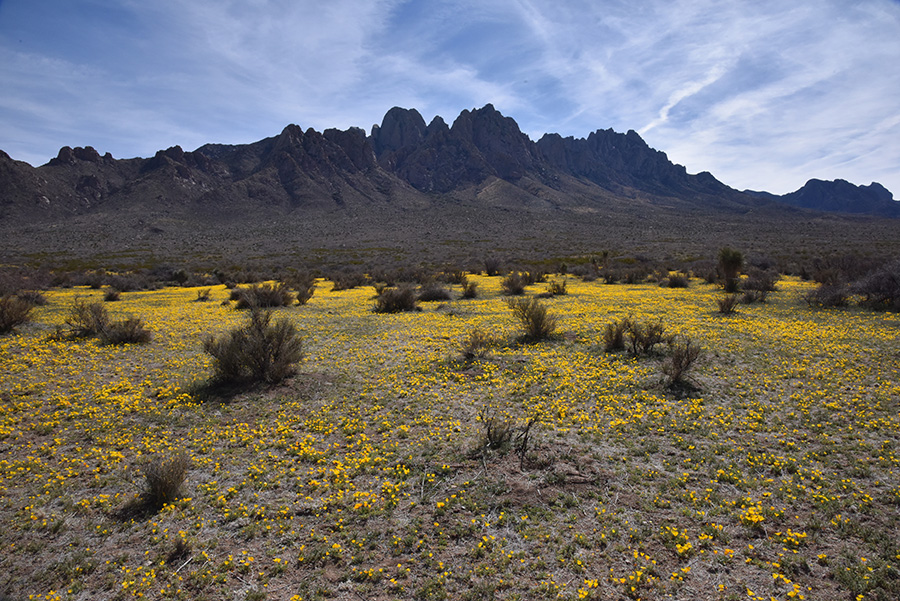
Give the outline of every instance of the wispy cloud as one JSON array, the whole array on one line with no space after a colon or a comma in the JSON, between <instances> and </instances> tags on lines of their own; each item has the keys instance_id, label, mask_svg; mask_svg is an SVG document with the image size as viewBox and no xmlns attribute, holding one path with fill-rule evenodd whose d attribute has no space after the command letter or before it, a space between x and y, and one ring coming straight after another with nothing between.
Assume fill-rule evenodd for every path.
<instances>
[{"instance_id":1,"label":"wispy cloud","mask_svg":"<svg viewBox=\"0 0 900 601\"><path fill-rule=\"evenodd\" d=\"M289 121L313 128L371 126L393 105L416 107L427 119L438 114L451 121L462 109L493 103L535 138L548 131L581 137L598 128L637 129L653 145L693 171L708 170L730 185L785 192L801 186L809 177L844 178L861 184L877 179L900 194L897 97L900 87L900 4L894 0L784 2L773 0L725 3L714 0L650 0L646 2L570 0L550 4L536 0L337 0L328 3L281 0L157 0L85 0L77 9L62 0L6 0L0 7L0 148L31 162L44 162L62 145L90 144L119 156L144 155L176 143L191 148L209 141L239 143L277 134Z\"/></svg>"}]
</instances>

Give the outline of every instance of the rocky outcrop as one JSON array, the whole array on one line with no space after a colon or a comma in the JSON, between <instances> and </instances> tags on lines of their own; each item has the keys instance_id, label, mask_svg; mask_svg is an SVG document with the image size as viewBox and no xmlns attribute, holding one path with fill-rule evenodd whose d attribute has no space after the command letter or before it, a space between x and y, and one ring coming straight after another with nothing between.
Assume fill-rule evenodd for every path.
<instances>
[{"instance_id":1,"label":"rocky outcrop","mask_svg":"<svg viewBox=\"0 0 900 601\"><path fill-rule=\"evenodd\" d=\"M811 179L797 191L777 197L779 201L798 207L826 211L856 214L870 214L891 217L900 217L900 202L894 200L891 192L875 181L867 186L858 186L841 179L830 181Z\"/></svg>"}]
</instances>

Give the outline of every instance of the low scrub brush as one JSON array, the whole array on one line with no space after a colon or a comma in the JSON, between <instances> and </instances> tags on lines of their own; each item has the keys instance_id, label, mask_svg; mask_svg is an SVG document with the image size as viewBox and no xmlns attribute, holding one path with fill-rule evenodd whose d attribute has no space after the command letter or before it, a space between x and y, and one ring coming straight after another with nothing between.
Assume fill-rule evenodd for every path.
<instances>
[{"instance_id":1,"label":"low scrub brush","mask_svg":"<svg viewBox=\"0 0 900 601\"><path fill-rule=\"evenodd\" d=\"M418 296L415 289L411 286L406 285L402 285L398 287L389 287L382 289L375 299L375 304L372 310L377 313L394 313L408 311L413 311L418 309Z\"/></svg>"},{"instance_id":2,"label":"low scrub brush","mask_svg":"<svg viewBox=\"0 0 900 601\"><path fill-rule=\"evenodd\" d=\"M555 332L557 321L556 317L549 314L547 307L535 298L522 298L520 299L509 299L508 304L517 319L524 328L524 338L529 341L538 341L551 337Z\"/></svg>"},{"instance_id":3,"label":"low scrub brush","mask_svg":"<svg viewBox=\"0 0 900 601\"><path fill-rule=\"evenodd\" d=\"M0 299L0 333L8 333L18 326L28 322L30 318L30 314L33 308L31 303L16 296L2 296Z\"/></svg>"},{"instance_id":4,"label":"low scrub brush","mask_svg":"<svg viewBox=\"0 0 900 601\"><path fill-rule=\"evenodd\" d=\"M251 383L264 382L272 384L278 383L294 373L296 363L303 359L303 348L302 339L293 324L286 320L282 320L272 323L272 312L259 309L252 309L248 323L242 327L231 331L219 338L207 338L204 342L204 350L213 356L217 379L222 382L231 383Z\"/></svg>"}]
</instances>

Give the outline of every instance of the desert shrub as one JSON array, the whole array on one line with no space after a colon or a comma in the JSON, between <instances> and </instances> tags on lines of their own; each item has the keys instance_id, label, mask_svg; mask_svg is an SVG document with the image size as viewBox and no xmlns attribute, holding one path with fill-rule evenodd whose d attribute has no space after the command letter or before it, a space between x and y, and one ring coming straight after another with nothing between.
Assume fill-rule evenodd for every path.
<instances>
[{"instance_id":1,"label":"desert shrub","mask_svg":"<svg viewBox=\"0 0 900 601\"><path fill-rule=\"evenodd\" d=\"M152 336L151 331L147 329L141 319L134 317L130 317L126 319L110 323L99 332L100 340L105 344L113 345L128 344L139 344L149 342Z\"/></svg>"},{"instance_id":2,"label":"desert shrub","mask_svg":"<svg viewBox=\"0 0 900 601\"><path fill-rule=\"evenodd\" d=\"M113 302L121 300L121 291L115 288L110 288L105 291L104 296L104 302Z\"/></svg>"},{"instance_id":3,"label":"desert shrub","mask_svg":"<svg viewBox=\"0 0 900 601\"><path fill-rule=\"evenodd\" d=\"M758 290L750 289L744 291L740 298L740 302L743 304L752 304L757 302L764 303L766 302L768 291L764 290Z\"/></svg>"},{"instance_id":4,"label":"desert shrub","mask_svg":"<svg viewBox=\"0 0 900 601\"><path fill-rule=\"evenodd\" d=\"M296 304L301 306L307 304L314 294L316 286L316 278L312 273L302 272L294 275L287 280L287 285L292 289L296 291Z\"/></svg>"},{"instance_id":5,"label":"desert shrub","mask_svg":"<svg viewBox=\"0 0 900 601\"><path fill-rule=\"evenodd\" d=\"M689 277L685 274L671 274L660 281L660 284L665 287L672 288L689 288Z\"/></svg>"},{"instance_id":6,"label":"desert shrub","mask_svg":"<svg viewBox=\"0 0 900 601\"><path fill-rule=\"evenodd\" d=\"M695 365L701 354L700 347L693 343L690 338L685 337L682 340L672 343L670 355L663 364L662 369L663 373L667 376L667 387L672 388L685 385L686 377L691 368Z\"/></svg>"},{"instance_id":7,"label":"desert shrub","mask_svg":"<svg viewBox=\"0 0 900 601\"><path fill-rule=\"evenodd\" d=\"M720 250L718 257L718 271L722 281L722 284L726 292L733 293L737 291L739 286L739 279L744 260L742 252L726 247Z\"/></svg>"},{"instance_id":8,"label":"desert shrub","mask_svg":"<svg viewBox=\"0 0 900 601\"><path fill-rule=\"evenodd\" d=\"M293 324L286 320L282 320L272 323L272 312L254 308L250 312L248 323L242 327L232 330L220 338L209 337L204 342L203 347L206 352L213 356L217 380L230 383L257 382L278 383L294 373L296 363L303 359L302 339Z\"/></svg>"},{"instance_id":9,"label":"desert shrub","mask_svg":"<svg viewBox=\"0 0 900 601\"><path fill-rule=\"evenodd\" d=\"M466 299L472 299L478 296L477 288L478 284L477 283L466 280L462 287L462 291L461 298Z\"/></svg>"},{"instance_id":10,"label":"desert shrub","mask_svg":"<svg viewBox=\"0 0 900 601\"><path fill-rule=\"evenodd\" d=\"M332 276L331 279L333 283L332 291L339 291L352 289L366 284L368 280L364 274L356 272L343 272Z\"/></svg>"},{"instance_id":11,"label":"desert shrub","mask_svg":"<svg viewBox=\"0 0 900 601\"><path fill-rule=\"evenodd\" d=\"M413 311L418 309L418 299L415 288L409 285L403 285L396 287L388 287L383 289L375 299L375 304L372 310L377 313L394 313L408 311Z\"/></svg>"},{"instance_id":12,"label":"desert shrub","mask_svg":"<svg viewBox=\"0 0 900 601\"><path fill-rule=\"evenodd\" d=\"M273 284L255 284L245 288L235 288L231 295L232 299L237 301L236 308L240 309L251 308L269 308L287 306L291 305L294 301L294 296L290 291L287 285L282 282L277 282Z\"/></svg>"},{"instance_id":13,"label":"desert shrub","mask_svg":"<svg viewBox=\"0 0 900 601\"><path fill-rule=\"evenodd\" d=\"M447 270L443 274L442 280L449 284L464 285L468 279L465 271L459 269Z\"/></svg>"},{"instance_id":14,"label":"desert shrub","mask_svg":"<svg viewBox=\"0 0 900 601\"><path fill-rule=\"evenodd\" d=\"M211 298L211 288L206 288L197 291L197 296L195 300L197 302L208 302Z\"/></svg>"},{"instance_id":15,"label":"desert shrub","mask_svg":"<svg viewBox=\"0 0 900 601\"><path fill-rule=\"evenodd\" d=\"M550 282L547 290L552 296L567 295L567 282L564 278L561 282L556 280Z\"/></svg>"},{"instance_id":16,"label":"desert shrub","mask_svg":"<svg viewBox=\"0 0 900 601\"><path fill-rule=\"evenodd\" d=\"M802 299L811 307L825 308L842 307L846 306L849 301L849 291L847 286L839 284L821 284L803 295Z\"/></svg>"},{"instance_id":17,"label":"desert shrub","mask_svg":"<svg viewBox=\"0 0 900 601\"><path fill-rule=\"evenodd\" d=\"M81 299L75 299L68 315L65 319L65 323L69 328L71 336L76 338L96 336L105 330L109 325L109 318L107 310L102 304L97 302L89 303Z\"/></svg>"},{"instance_id":18,"label":"desert shrub","mask_svg":"<svg viewBox=\"0 0 900 601\"><path fill-rule=\"evenodd\" d=\"M30 318L30 314L33 308L32 304L16 296L7 295L0 297L0 333L6 333L10 332L18 326L28 322Z\"/></svg>"},{"instance_id":19,"label":"desert shrub","mask_svg":"<svg viewBox=\"0 0 900 601\"><path fill-rule=\"evenodd\" d=\"M525 340L536 341L546 339L554 334L557 322L556 317L549 314L547 307L534 298L509 299L508 304L516 317L523 327Z\"/></svg>"},{"instance_id":20,"label":"desert shrub","mask_svg":"<svg viewBox=\"0 0 900 601\"><path fill-rule=\"evenodd\" d=\"M501 267L501 261L498 259L492 257L488 257L483 260L484 271L487 276L494 276L499 275Z\"/></svg>"},{"instance_id":21,"label":"desert shrub","mask_svg":"<svg viewBox=\"0 0 900 601\"><path fill-rule=\"evenodd\" d=\"M525 277L519 272L510 272L501 282L501 287L505 295L520 295L524 294L526 283Z\"/></svg>"},{"instance_id":22,"label":"desert shrub","mask_svg":"<svg viewBox=\"0 0 900 601\"><path fill-rule=\"evenodd\" d=\"M541 283L546 281L546 273L539 271L522 271L521 274L526 286L532 285L537 283Z\"/></svg>"},{"instance_id":23,"label":"desert shrub","mask_svg":"<svg viewBox=\"0 0 900 601\"><path fill-rule=\"evenodd\" d=\"M754 270L742 284L742 288L745 290L761 292L772 292L776 290L775 284L777 279L777 274L771 272L759 270Z\"/></svg>"},{"instance_id":24,"label":"desert shrub","mask_svg":"<svg viewBox=\"0 0 900 601\"><path fill-rule=\"evenodd\" d=\"M627 344L629 352L635 356L642 355L646 355L652 353L657 345L663 343L670 343L674 337L665 334L665 327L661 321L651 322L638 322L629 320L628 328L626 332Z\"/></svg>"},{"instance_id":25,"label":"desert shrub","mask_svg":"<svg viewBox=\"0 0 900 601\"><path fill-rule=\"evenodd\" d=\"M625 349L625 336L632 326L632 321L626 318L621 321L607 324L603 333L604 350L607 352L615 352Z\"/></svg>"},{"instance_id":26,"label":"desert shrub","mask_svg":"<svg viewBox=\"0 0 900 601\"><path fill-rule=\"evenodd\" d=\"M735 312L735 309L740 297L736 294L727 294L717 300L718 309L721 314L730 314Z\"/></svg>"},{"instance_id":27,"label":"desert shrub","mask_svg":"<svg viewBox=\"0 0 900 601\"><path fill-rule=\"evenodd\" d=\"M46 296L41 292L37 290L22 290L14 294L17 298L33 306L46 306L48 303Z\"/></svg>"},{"instance_id":28,"label":"desert shrub","mask_svg":"<svg viewBox=\"0 0 900 601\"><path fill-rule=\"evenodd\" d=\"M418 291L418 300L422 302L431 302L451 300L451 295L449 290L438 282L431 282L421 285Z\"/></svg>"},{"instance_id":29,"label":"desert shrub","mask_svg":"<svg viewBox=\"0 0 900 601\"><path fill-rule=\"evenodd\" d=\"M478 327L472 328L460 343L460 350L465 361L472 361L476 359L482 359L488 356L491 348L496 344L496 340L492 335Z\"/></svg>"},{"instance_id":30,"label":"desert shrub","mask_svg":"<svg viewBox=\"0 0 900 601\"><path fill-rule=\"evenodd\" d=\"M145 489L144 495L148 505L157 509L180 498L184 482L191 463L190 457L185 452L176 452L169 456L156 456L144 467Z\"/></svg>"},{"instance_id":31,"label":"desert shrub","mask_svg":"<svg viewBox=\"0 0 900 601\"><path fill-rule=\"evenodd\" d=\"M885 265L853 283L850 290L861 297L860 304L869 308L892 311L900 311L900 261L895 261L889 264Z\"/></svg>"},{"instance_id":32,"label":"desert shrub","mask_svg":"<svg viewBox=\"0 0 900 601\"><path fill-rule=\"evenodd\" d=\"M303 305L307 304L309 300L313 297L315 291L316 285L314 282L303 287L296 288L296 305Z\"/></svg>"}]
</instances>

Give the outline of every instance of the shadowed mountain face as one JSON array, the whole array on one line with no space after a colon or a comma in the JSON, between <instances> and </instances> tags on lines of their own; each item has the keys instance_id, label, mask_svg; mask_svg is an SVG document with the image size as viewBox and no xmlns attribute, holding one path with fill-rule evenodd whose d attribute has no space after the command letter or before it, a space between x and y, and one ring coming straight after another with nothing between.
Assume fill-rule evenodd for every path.
<instances>
[{"instance_id":1,"label":"shadowed mountain face","mask_svg":"<svg viewBox=\"0 0 900 601\"><path fill-rule=\"evenodd\" d=\"M289 124L278 136L245 145L205 145L190 153L175 146L146 159L116 160L91 148L64 148L46 165L35 168L0 153L0 209L4 220L25 219L32 220L103 211L204 213L212 217L238 216L256 208L281 210L355 208L391 203L410 208L426 208L437 196L509 207L605 211L611 199L641 198L649 204L744 212L772 202L819 210L897 216L900 212L890 193L878 184L858 187L844 181L827 182L812 180L802 189L782 197L735 191L705 172L694 176L647 145L634 130L623 134L600 129L581 139L549 134L534 142L521 132L516 122L488 105L480 109L462 111L450 127L438 116L428 125L415 109L392 108L368 137L362 129L316 131Z\"/></svg>"},{"instance_id":2,"label":"shadowed mountain face","mask_svg":"<svg viewBox=\"0 0 900 601\"><path fill-rule=\"evenodd\" d=\"M240 145L208 144L188 153L176 145L149 158L115 159L90 147L63 147L56 158L37 168L0 153L0 260L59 264L89 255L106 265L129 262L120 257L191 258L207 264L225 260L266 261L289 255L298 261L338 264L379 256L408 261L440 261L497 252L518 256L569 256L602 248L623 248L631 252L707 256L725 244L766 253L819 252L825 239L836 252L850 239L870 240L876 253L900 243L894 222L883 217L900 216L900 206L882 186L812 180L799 191L781 197L765 193L733 190L706 172L694 176L645 143L637 133L598 130L581 139L547 134L535 143L522 133L515 121L489 106L461 113L450 126L439 116L427 124L417 110L394 107L368 135L361 129L315 131L290 124L276 137Z\"/></svg>"}]
</instances>

